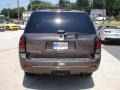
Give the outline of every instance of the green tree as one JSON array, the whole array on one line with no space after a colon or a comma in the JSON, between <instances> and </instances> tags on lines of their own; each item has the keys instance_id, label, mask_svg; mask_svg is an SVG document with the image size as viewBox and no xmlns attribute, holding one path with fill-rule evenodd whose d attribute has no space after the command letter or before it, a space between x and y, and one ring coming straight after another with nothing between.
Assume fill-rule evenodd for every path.
<instances>
[{"instance_id":1,"label":"green tree","mask_svg":"<svg viewBox=\"0 0 120 90\"><path fill-rule=\"evenodd\" d=\"M28 10L31 10L31 3L32 3L32 10L42 9L47 8L52 8L53 6L51 3L42 1L43 0L32 0L32 2L30 2L27 7ZM31 0L30 0L30 1L31 1Z\"/></svg>"},{"instance_id":2,"label":"green tree","mask_svg":"<svg viewBox=\"0 0 120 90\"><path fill-rule=\"evenodd\" d=\"M115 0L113 6L113 10L114 12L113 13L115 16L120 15L120 0Z\"/></svg>"},{"instance_id":3,"label":"green tree","mask_svg":"<svg viewBox=\"0 0 120 90\"><path fill-rule=\"evenodd\" d=\"M73 9L77 9L77 7L76 3L70 3L70 8Z\"/></svg>"},{"instance_id":4,"label":"green tree","mask_svg":"<svg viewBox=\"0 0 120 90\"><path fill-rule=\"evenodd\" d=\"M93 3L94 1L93 5L94 9L104 9L102 8L106 9L107 16L111 16L114 15L115 16L119 14L120 8L120 0L94 0Z\"/></svg>"},{"instance_id":5,"label":"green tree","mask_svg":"<svg viewBox=\"0 0 120 90\"><path fill-rule=\"evenodd\" d=\"M88 0L77 0L76 5L77 3L77 8L80 9L84 9L84 10L89 8L89 4Z\"/></svg>"},{"instance_id":6,"label":"green tree","mask_svg":"<svg viewBox=\"0 0 120 90\"><path fill-rule=\"evenodd\" d=\"M2 14L6 16L8 16L8 12L9 10L9 14L10 18L17 18L18 16L18 8L8 9L5 8L1 10L1 14ZM19 9L20 13L20 17L22 17L22 13L26 10L25 9L24 7L20 7Z\"/></svg>"},{"instance_id":7,"label":"green tree","mask_svg":"<svg viewBox=\"0 0 120 90\"><path fill-rule=\"evenodd\" d=\"M10 11L10 18L17 18L18 14L18 9L16 8L12 9Z\"/></svg>"},{"instance_id":8,"label":"green tree","mask_svg":"<svg viewBox=\"0 0 120 90\"><path fill-rule=\"evenodd\" d=\"M5 8L1 10L1 14L6 15L4 16L8 16L8 9Z\"/></svg>"},{"instance_id":9,"label":"green tree","mask_svg":"<svg viewBox=\"0 0 120 90\"><path fill-rule=\"evenodd\" d=\"M77 9L84 10L89 13L90 13L90 9L89 2L88 0L77 0L76 3Z\"/></svg>"},{"instance_id":10,"label":"green tree","mask_svg":"<svg viewBox=\"0 0 120 90\"><path fill-rule=\"evenodd\" d=\"M18 18L18 8L14 8L10 10L10 17L13 18ZM19 9L20 15L20 17L22 17L22 13L26 10L25 9L24 7L20 7Z\"/></svg>"},{"instance_id":11,"label":"green tree","mask_svg":"<svg viewBox=\"0 0 120 90\"><path fill-rule=\"evenodd\" d=\"M70 8L70 1L66 0L59 0L59 7L66 8Z\"/></svg>"},{"instance_id":12,"label":"green tree","mask_svg":"<svg viewBox=\"0 0 120 90\"><path fill-rule=\"evenodd\" d=\"M25 12L25 8L24 7L20 7L20 11L19 9L20 13L20 17L22 17L23 12Z\"/></svg>"},{"instance_id":13,"label":"green tree","mask_svg":"<svg viewBox=\"0 0 120 90\"><path fill-rule=\"evenodd\" d=\"M114 7L113 6L115 2L115 0L105 0L105 7L107 12L107 16L112 16L114 11Z\"/></svg>"},{"instance_id":14,"label":"green tree","mask_svg":"<svg viewBox=\"0 0 120 90\"><path fill-rule=\"evenodd\" d=\"M103 3L104 5L103 1L105 0L93 0L93 8L96 9L103 9Z\"/></svg>"}]
</instances>

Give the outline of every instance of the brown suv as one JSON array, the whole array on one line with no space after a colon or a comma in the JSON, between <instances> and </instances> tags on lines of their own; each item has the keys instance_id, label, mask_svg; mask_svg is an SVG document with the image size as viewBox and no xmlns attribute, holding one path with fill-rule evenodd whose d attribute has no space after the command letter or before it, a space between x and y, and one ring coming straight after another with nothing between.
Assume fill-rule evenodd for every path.
<instances>
[{"instance_id":1,"label":"brown suv","mask_svg":"<svg viewBox=\"0 0 120 90\"><path fill-rule=\"evenodd\" d=\"M19 46L19 51L20 63L22 68L25 72L26 75L29 75L33 73L40 74L54 74L58 75L65 74L78 74L83 73L87 75L91 75L95 70L97 70L100 63L101 53L101 42L100 38L96 35L96 32L92 22L89 16L86 12L75 10L68 10L58 9L56 10L50 9L48 10L44 10L34 11L29 19L24 32L20 39Z\"/></svg>"}]
</instances>

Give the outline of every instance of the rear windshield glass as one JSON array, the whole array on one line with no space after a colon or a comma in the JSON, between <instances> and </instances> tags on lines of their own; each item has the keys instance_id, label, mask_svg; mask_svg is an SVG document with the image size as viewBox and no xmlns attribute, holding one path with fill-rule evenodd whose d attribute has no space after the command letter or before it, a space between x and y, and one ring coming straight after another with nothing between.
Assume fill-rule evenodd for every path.
<instances>
[{"instance_id":1,"label":"rear windshield glass","mask_svg":"<svg viewBox=\"0 0 120 90\"><path fill-rule=\"evenodd\" d=\"M83 33L92 34L96 33L92 22L87 13L73 12L33 12L27 24L25 31L25 33L57 33L58 30L64 30L66 32L74 32Z\"/></svg>"}]
</instances>

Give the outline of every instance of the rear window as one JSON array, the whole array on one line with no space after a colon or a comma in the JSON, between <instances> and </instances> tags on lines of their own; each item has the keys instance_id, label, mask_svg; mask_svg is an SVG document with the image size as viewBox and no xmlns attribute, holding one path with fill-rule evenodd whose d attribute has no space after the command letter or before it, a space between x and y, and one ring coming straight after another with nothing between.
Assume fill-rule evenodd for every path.
<instances>
[{"instance_id":1,"label":"rear window","mask_svg":"<svg viewBox=\"0 0 120 90\"><path fill-rule=\"evenodd\" d=\"M94 34L96 33L92 22L87 13L73 12L33 12L27 24L25 31L25 33L57 33L58 30L64 30L66 32L76 32L81 33Z\"/></svg>"}]
</instances>

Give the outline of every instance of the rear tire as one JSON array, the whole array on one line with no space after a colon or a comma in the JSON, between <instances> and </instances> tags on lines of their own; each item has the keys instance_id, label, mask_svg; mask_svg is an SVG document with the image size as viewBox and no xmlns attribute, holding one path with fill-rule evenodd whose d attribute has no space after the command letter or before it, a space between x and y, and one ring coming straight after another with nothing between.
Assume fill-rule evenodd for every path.
<instances>
[{"instance_id":1,"label":"rear tire","mask_svg":"<svg viewBox=\"0 0 120 90\"><path fill-rule=\"evenodd\" d=\"M10 30L9 26L6 26L6 29L7 31Z\"/></svg>"},{"instance_id":2,"label":"rear tire","mask_svg":"<svg viewBox=\"0 0 120 90\"><path fill-rule=\"evenodd\" d=\"M106 42L103 40L101 40L101 43L104 44Z\"/></svg>"},{"instance_id":3,"label":"rear tire","mask_svg":"<svg viewBox=\"0 0 120 90\"><path fill-rule=\"evenodd\" d=\"M33 76L33 74L28 72L24 72L26 76Z\"/></svg>"},{"instance_id":4,"label":"rear tire","mask_svg":"<svg viewBox=\"0 0 120 90\"><path fill-rule=\"evenodd\" d=\"M87 77L92 76L93 73L86 73L86 76L89 76Z\"/></svg>"},{"instance_id":5,"label":"rear tire","mask_svg":"<svg viewBox=\"0 0 120 90\"><path fill-rule=\"evenodd\" d=\"M93 76L91 75L94 73L82 73L82 76L87 77Z\"/></svg>"},{"instance_id":6,"label":"rear tire","mask_svg":"<svg viewBox=\"0 0 120 90\"><path fill-rule=\"evenodd\" d=\"M101 40L102 44L106 45L110 42L106 41L102 41Z\"/></svg>"}]
</instances>

